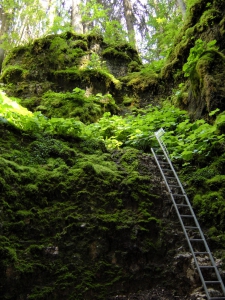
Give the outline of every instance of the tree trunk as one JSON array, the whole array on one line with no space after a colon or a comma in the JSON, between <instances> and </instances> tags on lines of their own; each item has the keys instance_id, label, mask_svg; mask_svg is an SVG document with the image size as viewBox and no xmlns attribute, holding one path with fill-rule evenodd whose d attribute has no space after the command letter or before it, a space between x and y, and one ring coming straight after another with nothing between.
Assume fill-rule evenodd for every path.
<instances>
[{"instance_id":1,"label":"tree trunk","mask_svg":"<svg viewBox=\"0 0 225 300\"><path fill-rule=\"evenodd\" d=\"M129 40L130 43L136 48L135 32L134 27L135 18L133 12L130 0L123 0L124 15L125 17L127 29Z\"/></svg>"},{"instance_id":2,"label":"tree trunk","mask_svg":"<svg viewBox=\"0 0 225 300\"><path fill-rule=\"evenodd\" d=\"M0 72L1 74L3 59L4 61L4 56L5 50L1 48L0 49Z\"/></svg>"},{"instance_id":3,"label":"tree trunk","mask_svg":"<svg viewBox=\"0 0 225 300\"><path fill-rule=\"evenodd\" d=\"M4 9L2 5L0 8L0 38L4 35L8 33L9 29L9 18L8 14L4 12ZM1 46L4 41L1 38L0 41L0 71L1 73L2 65L4 58L5 50Z\"/></svg>"},{"instance_id":4,"label":"tree trunk","mask_svg":"<svg viewBox=\"0 0 225 300\"><path fill-rule=\"evenodd\" d=\"M54 20L56 16L56 2L53 0L48 0L47 14L48 16L48 27L51 28L54 24Z\"/></svg>"},{"instance_id":5,"label":"tree trunk","mask_svg":"<svg viewBox=\"0 0 225 300\"><path fill-rule=\"evenodd\" d=\"M71 17L71 23L72 27L75 31L76 33L80 33L82 34L84 30L83 29L82 20L79 8L79 6L81 2L81 0L72 0L72 4Z\"/></svg>"},{"instance_id":6,"label":"tree trunk","mask_svg":"<svg viewBox=\"0 0 225 300\"><path fill-rule=\"evenodd\" d=\"M186 13L186 6L183 0L177 0L177 3L181 10L181 11L183 18L185 17Z\"/></svg>"}]
</instances>

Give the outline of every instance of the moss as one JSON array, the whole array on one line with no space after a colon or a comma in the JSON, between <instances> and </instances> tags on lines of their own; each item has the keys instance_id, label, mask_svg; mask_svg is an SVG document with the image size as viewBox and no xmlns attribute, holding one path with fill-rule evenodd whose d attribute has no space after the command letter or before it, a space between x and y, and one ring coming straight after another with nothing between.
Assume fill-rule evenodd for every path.
<instances>
[{"instance_id":1,"label":"moss","mask_svg":"<svg viewBox=\"0 0 225 300\"><path fill-rule=\"evenodd\" d=\"M137 107L139 102L138 99L136 98L126 96L123 98L122 106L123 105L126 107L134 108L136 105Z\"/></svg>"},{"instance_id":2,"label":"moss","mask_svg":"<svg viewBox=\"0 0 225 300\"><path fill-rule=\"evenodd\" d=\"M101 83L101 87L98 87L98 91L99 90L104 93L108 91L113 88L117 90L121 90L121 82L117 79L111 74L104 70L100 69L82 69L72 68L70 69L55 71L53 74L55 78L56 82L61 82L61 86L63 84L68 84L69 81L74 83L78 82L82 82L82 86L88 86L92 83L93 85L97 85L96 81Z\"/></svg>"},{"instance_id":3,"label":"moss","mask_svg":"<svg viewBox=\"0 0 225 300\"><path fill-rule=\"evenodd\" d=\"M216 123L217 127L220 131L220 133L225 133L225 112L221 112L223 113L219 114L219 116L217 116Z\"/></svg>"},{"instance_id":4,"label":"moss","mask_svg":"<svg viewBox=\"0 0 225 300\"><path fill-rule=\"evenodd\" d=\"M61 141L48 136L31 139L28 135L21 138L20 134L10 132L0 144L3 157L0 160L0 167L2 176L1 187L2 207L1 222L5 222L0 235L2 266L8 270L2 273L2 292L4 296L8 293L8 297L24 296L28 294L34 299L61 297L81 299L103 299L121 289L117 284L122 280L126 282L135 281L135 272L129 270L129 265L124 264L124 258L127 263L132 255L134 241L138 250L135 255L141 260L146 255L156 254L159 248L157 235L161 230L161 226L151 206L154 200L149 177L139 173L138 169L140 153L136 150L128 149L118 153L117 159L121 161L120 165L111 159L111 154L106 152L104 146L97 143L93 139L93 145L87 141L83 141L79 144L72 142ZM22 162L19 166L13 159L14 154L21 156ZM15 153L11 149L17 139ZM8 292L8 282L11 287Z\"/></svg>"},{"instance_id":5,"label":"moss","mask_svg":"<svg viewBox=\"0 0 225 300\"><path fill-rule=\"evenodd\" d=\"M122 81L126 83L126 85L130 88L131 86L134 90L143 91L147 90L150 87L157 87L158 83L158 76L154 71L144 72L140 71L142 72L137 72L131 73L128 75L122 78Z\"/></svg>"},{"instance_id":6,"label":"moss","mask_svg":"<svg viewBox=\"0 0 225 300\"><path fill-rule=\"evenodd\" d=\"M71 93L58 93L50 91L44 94L37 107L33 106L33 110L41 111L48 117L54 117L75 118L85 123L95 122L97 120L107 111L111 112L113 114L117 112L118 108L112 96L107 94L103 95L98 94L96 95L85 96L85 91L77 88Z\"/></svg>"},{"instance_id":7,"label":"moss","mask_svg":"<svg viewBox=\"0 0 225 300\"><path fill-rule=\"evenodd\" d=\"M201 32L209 27L213 26L215 22L220 21L222 16L220 11L217 10L212 8L213 9L206 10L202 15L198 24L197 23L197 28L199 32Z\"/></svg>"},{"instance_id":8,"label":"moss","mask_svg":"<svg viewBox=\"0 0 225 300\"><path fill-rule=\"evenodd\" d=\"M172 49L166 61L166 64L162 70L162 76L165 80L172 81L179 84L183 80L182 72L179 77L174 77L174 70L182 70L182 67L187 60L190 50L193 46L195 40L199 39L199 38L208 42L214 39L216 39L223 48L223 42L221 45L221 36L218 32L218 30L223 31L223 27L222 23L223 15L221 12L221 6L223 6L220 1L208 1L207 5L200 1L191 2L191 7L187 10L188 12L186 19L184 23L183 27L181 27L174 43L175 46ZM218 26L219 22L221 25Z\"/></svg>"},{"instance_id":9,"label":"moss","mask_svg":"<svg viewBox=\"0 0 225 300\"><path fill-rule=\"evenodd\" d=\"M216 157L214 157L213 162L209 163L206 167L200 168L191 174L189 170L189 174L183 179L187 181L187 185L190 187L187 191L190 197L193 198L193 202L194 208L198 216L201 223L209 230L210 238L213 242L214 247L222 245L221 243L224 239L224 230L225 230L224 213L225 209L224 204L225 188L224 165L225 161L223 155ZM216 234L216 228L220 230Z\"/></svg>"},{"instance_id":10,"label":"moss","mask_svg":"<svg viewBox=\"0 0 225 300\"><path fill-rule=\"evenodd\" d=\"M212 191L216 191L220 189L220 188L224 188L225 186L225 175L217 175L212 178L207 180L206 183Z\"/></svg>"},{"instance_id":11,"label":"moss","mask_svg":"<svg viewBox=\"0 0 225 300\"><path fill-rule=\"evenodd\" d=\"M220 192L216 191L217 192L208 192L208 194L202 195L197 195L195 196L193 201L194 205L200 212L200 217L202 221L207 222L208 222L208 226L213 225L219 223L221 224L221 228L224 228L224 217L225 205L223 200L223 196ZM214 216L216 216L215 220Z\"/></svg>"},{"instance_id":12,"label":"moss","mask_svg":"<svg viewBox=\"0 0 225 300\"><path fill-rule=\"evenodd\" d=\"M7 84L10 83L16 83L24 80L28 74L29 72L28 70L21 68L23 67L17 66L11 66L7 68L6 68L2 74L0 79L4 81L3 82Z\"/></svg>"},{"instance_id":13,"label":"moss","mask_svg":"<svg viewBox=\"0 0 225 300\"><path fill-rule=\"evenodd\" d=\"M190 77L191 83L191 89L195 98L195 99L200 98L204 98L204 107L202 102L202 108L205 108L209 112L214 109L223 107L223 100L224 87L222 83L224 75L223 68L225 63L225 59L223 54L215 50L210 50L204 52L198 61L196 65L196 69L192 73Z\"/></svg>"},{"instance_id":14,"label":"moss","mask_svg":"<svg viewBox=\"0 0 225 300\"><path fill-rule=\"evenodd\" d=\"M128 66L128 72L132 73L133 72L139 72L141 70L141 66L140 63L139 63L135 61L131 61Z\"/></svg>"},{"instance_id":15,"label":"moss","mask_svg":"<svg viewBox=\"0 0 225 300\"><path fill-rule=\"evenodd\" d=\"M102 56L106 58L126 61L128 62L135 61L140 64L141 64L141 62L137 52L133 47L128 44L122 44L120 45L112 46L105 48L102 52Z\"/></svg>"},{"instance_id":16,"label":"moss","mask_svg":"<svg viewBox=\"0 0 225 300\"><path fill-rule=\"evenodd\" d=\"M129 56L126 53L118 51L118 50L113 47L105 49L102 53L102 56L108 58L114 58L118 59L118 58L122 60L129 61L131 60Z\"/></svg>"},{"instance_id":17,"label":"moss","mask_svg":"<svg viewBox=\"0 0 225 300\"><path fill-rule=\"evenodd\" d=\"M76 40L70 43L72 44L70 44L72 47L77 48L77 47L85 51L89 50L88 49L87 41L81 40Z\"/></svg>"}]
</instances>

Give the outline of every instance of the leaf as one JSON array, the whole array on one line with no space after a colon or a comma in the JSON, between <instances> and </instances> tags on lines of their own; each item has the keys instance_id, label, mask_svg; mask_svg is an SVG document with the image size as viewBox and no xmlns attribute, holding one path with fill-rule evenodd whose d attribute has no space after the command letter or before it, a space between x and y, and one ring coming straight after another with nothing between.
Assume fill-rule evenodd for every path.
<instances>
[{"instance_id":1,"label":"leaf","mask_svg":"<svg viewBox=\"0 0 225 300\"><path fill-rule=\"evenodd\" d=\"M218 108L214 110L209 113L209 116L213 116L214 115L221 110Z\"/></svg>"},{"instance_id":2,"label":"leaf","mask_svg":"<svg viewBox=\"0 0 225 300\"><path fill-rule=\"evenodd\" d=\"M189 161L193 158L193 154L192 151L186 150L181 153L183 154L181 154L183 159L187 161Z\"/></svg>"}]
</instances>

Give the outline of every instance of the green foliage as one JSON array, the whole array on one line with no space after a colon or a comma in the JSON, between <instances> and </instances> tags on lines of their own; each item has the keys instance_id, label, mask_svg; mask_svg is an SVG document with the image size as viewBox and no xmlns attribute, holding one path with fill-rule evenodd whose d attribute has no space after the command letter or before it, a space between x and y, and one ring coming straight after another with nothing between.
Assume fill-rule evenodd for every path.
<instances>
[{"instance_id":1,"label":"green foliage","mask_svg":"<svg viewBox=\"0 0 225 300\"><path fill-rule=\"evenodd\" d=\"M104 42L108 44L109 45L114 45L123 44L126 39L127 35L127 34L123 29L122 24L115 20L110 20L112 21L106 21L104 25L105 27L103 36L104 38Z\"/></svg>"},{"instance_id":2,"label":"green foliage","mask_svg":"<svg viewBox=\"0 0 225 300\"><path fill-rule=\"evenodd\" d=\"M199 39L195 42L195 46L192 48L191 48L189 56L186 63L183 66L184 75L185 77L189 77L195 69L197 63L199 59L204 53L205 51L212 50L216 50L219 48L215 46L216 42L216 40L213 40L207 43L204 41L200 39Z\"/></svg>"},{"instance_id":3,"label":"green foliage","mask_svg":"<svg viewBox=\"0 0 225 300\"><path fill-rule=\"evenodd\" d=\"M155 72L154 68L151 64L147 64L142 67L140 67L140 71L138 72L133 72L122 78L123 81L127 83L125 84L129 87L131 87L135 90L143 91L149 88L149 86L152 86L153 88L157 85L159 77L159 75Z\"/></svg>"},{"instance_id":4,"label":"green foliage","mask_svg":"<svg viewBox=\"0 0 225 300\"><path fill-rule=\"evenodd\" d=\"M216 124L218 128L221 132L221 133L225 133L225 112L223 112L219 114L216 119Z\"/></svg>"},{"instance_id":5,"label":"green foliage","mask_svg":"<svg viewBox=\"0 0 225 300\"><path fill-rule=\"evenodd\" d=\"M90 33L97 34L101 34L105 42L110 45L117 45L123 43L127 39L127 34L120 22L116 20L110 20L109 12L107 8L106 10L103 5L95 0L92 0L85 3L81 3L80 8L82 19L84 26L88 28Z\"/></svg>"},{"instance_id":6,"label":"green foliage","mask_svg":"<svg viewBox=\"0 0 225 300\"><path fill-rule=\"evenodd\" d=\"M99 69L103 69L107 70L107 68L105 64L105 61L102 61L97 53L92 53L89 61L88 62L87 66L85 67L88 69L92 69L96 70Z\"/></svg>"},{"instance_id":7,"label":"green foliage","mask_svg":"<svg viewBox=\"0 0 225 300\"><path fill-rule=\"evenodd\" d=\"M29 73L30 72L26 69L23 69L22 67L15 65L14 66L10 66L7 68L6 69L1 76L2 77L4 82L7 83L15 83L19 81L23 81Z\"/></svg>"},{"instance_id":8,"label":"green foliage","mask_svg":"<svg viewBox=\"0 0 225 300\"><path fill-rule=\"evenodd\" d=\"M12 101L2 93L0 93L0 121L3 123L8 123L25 132L36 133L45 133L53 135L66 135L76 137L78 136L81 129L82 123L73 119L69 119L57 118L48 119L39 112L32 113L15 102Z\"/></svg>"},{"instance_id":9,"label":"green foliage","mask_svg":"<svg viewBox=\"0 0 225 300\"><path fill-rule=\"evenodd\" d=\"M114 149L127 146L131 146L139 149L148 150L155 145L154 131L155 132L162 126L166 131L164 139L172 158L186 162L187 165L192 161L206 162L212 154L215 148L222 150L224 138L223 134L218 135L218 129L217 122L213 125L208 124L203 120L198 120L194 122L191 122L185 112L178 109L170 105L164 104L163 107L150 107L144 111L139 110L133 114L128 115L124 118L120 116L111 116L106 112L97 124L91 124L83 129L82 133L86 136L94 136L105 141L106 145L109 149ZM218 121L221 117L218 114Z\"/></svg>"},{"instance_id":10,"label":"green foliage","mask_svg":"<svg viewBox=\"0 0 225 300\"><path fill-rule=\"evenodd\" d=\"M104 23L107 18L107 10L105 10L102 4L98 3L94 0L90 0L92 1L89 1L85 4L82 3L80 7L82 15L82 21L88 23L94 21L98 23L96 24L102 25L100 24Z\"/></svg>"},{"instance_id":11,"label":"green foliage","mask_svg":"<svg viewBox=\"0 0 225 300\"><path fill-rule=\"evenodd\" d=\"M45 29L46 31L46 35L51 34L65 33L68 31L72 30L68 14L66 10L62 10L60 13L60 15L55 15L52 24L49 21L51 20L47 20L47 28Z\"/></svg>"},{"instance_id":12,"label":"green foliage","mask_svg":"<svg viewBox=\"0 0 225 300\"><path fill-rule=\"evenodd\" d=\"M30 299L51 298L53 294L68 299L83 299L91 292L91 298L100 299L105 299L117 289L118 282L123 278L124 282L129 282L134 273L127 268L123 261L128 259L135 249L141 249L138 253L138 257L143 258L147 255L152 256L160 256L162 245L158 242L161 231L161 223L155 214L152 204L156 196L151 193L155 190L161 190L151 187L155 184L151 179L147 169L139 171L141 160L141 152L130 148L128 152L124 151L115 152L115 162L106 150L90 154L79 151L90 145L90 139L86 140L86 145L78 143L48 136L36 138L29 135L23 135L0 126L0 133L5 137L0 142L1 151L0 164L1 175L0 186L2 199L0 217L3 224L0 240L1 268L6 271L2 273L2 295L12 298L17 296L26 297L28 290ZM19 153L23 160L17 162L14 155ZM25 159L27 155L34 160ZM8 291L8 282L12 287ZM144 273L144 276L153 276ZM57 246L58 252L54 253ZM117 161L121 163L121 168Z\"/></svg>"},{"instance_id":13,"label":"green foliage","mask_svg":"<svg viewBox=\"0 0 225 300\"><path fill-rule=\"evenodd\" d=\"M109 111L113 113L117 112L118 108L113 97L109 94L102 95L100 92L99 94L86 96L86 91L76 87L72 93L68 92L64 93L57 93L50 91L46 92L43 96L41 101L41 105L36 108L41 111L48 117L55 117L74 118L83 122L88 123L97 121L102 115L105 111ZM95 66L91 66L91 70L93 70Z\"/></svg>"},{"instance_id":14,"label":"green foliage","mask_svg":"<svg viewBox=\"0 0 225 300\"><path fill-rule=\"evenodd\" d=\"M147 48L146 55L143 57L149 61L159 60L166 57L170 51L178 31L176 30L181 26L182 22L181 15L179 11L176 7L175 1L160 1L158 2L151 0L148 3L150 13L148 17L149 34L147 37Z\"/></svg>"},{"instance_id":15,"label":"green foliage","mask_svg":"<svg viewBox=\"0 0 225 300\"><path fill-rule=\"evenodd\" d=\"M134 114L129 114L124 117L115 115L113 116L107 111L103 117L99 119L98 123L92 123L86 126L72 118L54 118L48 119L39 112L31 113L14 102L5 103L8 98L1 93L0 121L3 123L9 123L25 132L38 133L42 132L47 134L77 137L83 138L86 140L93 138L104 143L108 149L116 149L128 146L147 151L156 143L154 136L154 132L163 127L166 131L164 138L172 158L183 161L187 164L194 160L203 163L209 159L216 148L218 152L223 148L224 138L224 134L219 134L219 130L223 132L224 114L218 114L215 124L211 125L202 120L191 122L185 112L166 103L161 107L154 107L150 106L144 110L137 110ZM91 101L101 104L104 111L109 106L113 107L116 103L110 94L104 95L100 94L86 98L82 89L75 88L73 94L68 96L73 97L74 101L81 106ZM65 94L55 94L51 101L55 101L55 96L59 95L65 101ZM219 113L216 109L212 114Z\"/></svg>"},{"instance_id":16,"label":"green foliage","mask_svg":"<svg viewBox=\"0 0 225 300\"><path fill-rule=\"evenodd\" d=\"M127 146L131 146L135 147L139 149L149 149L154 141L152 138L153 133L162 125L162 127L169 128L173 128L178 120L184 117L185 113L173 107L166 106L162 109L155 107L150 106L145 112L140 110L140 112L138 115L134 114L128 115L124 118L120 116L113 116L111 117L109 113L105 113L103 117L99 121L97 124L91 124L84 128L84 133L90 135L94 135L99 138L105 139L106 145L110 148L114 148Z\"/></svg>"}]
</instances>

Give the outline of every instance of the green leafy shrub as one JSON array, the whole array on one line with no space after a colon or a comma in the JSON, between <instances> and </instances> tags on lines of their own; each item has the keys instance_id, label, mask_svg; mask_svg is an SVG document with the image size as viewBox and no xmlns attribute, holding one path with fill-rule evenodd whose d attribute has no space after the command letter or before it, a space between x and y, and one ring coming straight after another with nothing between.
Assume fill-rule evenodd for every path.
<instances>
[{"instance_id":1,"label":"green leafy shrub","mask_svg":"<svg viewBox=\"0 0 225 300\"><path fill-rule=\"evenodd\" d=\"M195 46L194 47L190 49L190 53L186 63L183 66L184 75L185 77L189 77L194 70L199 59L203 54L205 51L212 50L216 50L219 48L215 46L215 45L217 41L215 40L213 40L207 43L204 41L200 39L199 39L195 42Z\"/></svg>"}]
</instances>

